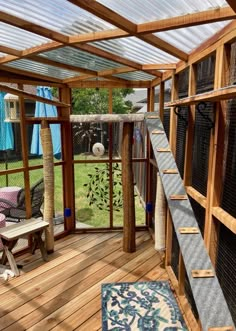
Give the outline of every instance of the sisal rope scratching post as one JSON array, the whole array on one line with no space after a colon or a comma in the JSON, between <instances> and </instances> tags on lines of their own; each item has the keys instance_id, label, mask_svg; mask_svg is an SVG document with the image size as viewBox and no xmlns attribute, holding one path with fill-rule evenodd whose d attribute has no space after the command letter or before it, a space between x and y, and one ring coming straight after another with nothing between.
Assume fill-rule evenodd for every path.
<instances>
[{"instance_id":1,"label":"sisal rope scratching post","mask_svg":"<svg viewBox=\"0 0 236 331\"><path fill-rule=\"evenodd\" d=\"M165 234L166 214L166 203L165 196L162 184L159 173L157 173L157 185L156 194L155 215L155 248L158 252L165 249Z\"/></svg>"},{"instance_id":2,"label":"sisal rope scratching post","mask_svg":"<svg viewBox=\"0 0 236 331\"><path fill-rule=\"evenodd\" d=\"M45 231L45 235L46 249L48 253L54 252L54 230L53 223L54 201L54 178L53 149L52 142L51 131L45 119L42 123L40 134L43 152L43 163L44 185L45 189L44 196L44 220L48 222L49 224Z\"/></svg>"}]
</instances>

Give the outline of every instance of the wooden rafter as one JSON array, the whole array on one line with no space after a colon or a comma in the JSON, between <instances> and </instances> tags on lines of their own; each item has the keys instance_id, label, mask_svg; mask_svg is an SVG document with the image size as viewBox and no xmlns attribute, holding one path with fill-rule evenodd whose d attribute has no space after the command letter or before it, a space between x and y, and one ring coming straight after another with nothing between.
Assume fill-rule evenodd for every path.
<instances>
[{"instance_id":1,"label":"wooden rafter","mask_svg":"<svg viewBox=\"0 0 236 331\"><path fill-rule=\"evenodd\" d=\"M149 33L158 32L176 29L180 28L193 26L227 20L236 19L236 13L232 9L228 7L223 8L219 8L211 10L204 11L197 13L189 14L181 16L173 17L167 19L163 19L158 21L144 23L137 25L137 33ZM234 0L231 1L235 3Z\"/></svg>"},{"instance_id":2,"label":"wooden rafter","mask_svg":"<svg viewBox=\"0 0 236 331\"><path fill-rule=\"evenodd\" d=\"M14 94L25 98L49 104L59 107L68 107L71 105L67 104L52 100L29 93L19 89L0 84L0 90L5 92Z\"/></svg>"},{"instance_id":3,"label":"wooden rafter","mask_svg":"<svg viewBox=\"0 0 236 331\"><path fill-rule=\"evenodd\" d=\"M155 46L170 54L174 55L174 56L183 60L187 60L187 54L185 53L161 39L151 35L139 36L137 32L137 25L128 20L115 12L94 0L85 1L81 0L67 0L80 7L112 24L139 38L146 42Z\"/></svg>"},{"instance_id":4,"label":"wooden rafter","mask_svg":"<svg viewBox=\"0 0 236 331\"><path fill-rule=\"evenodd\" d=\"M233 10L236 14L236 4L235 0L226 0L229 5Z\"/></svg>"},{"instance_id":5,"label":"wooden rafter","mask_svg":"<svg viewBox=\"0 0 236 331\"><path fill-rule=\"evenodd\" d=\"M69 36L69 44L73 44L85 42L92 42L104 40L111 40L113 39L127 37L131 35L127 32L121 29L113 29L111 30L101 31L97 31L95 32L82 34L71 36Z\"/></svg>"},{"instance_id":6,"label":"wooden rafter","mask_svg":"<svg viewBox=\"0 0 236 331\"><path fill-rule=\"evenodd\" d=\"M30 32L35 33L52 40L58 41L63 43L67 43L69 40L68 36L62 34L51 30L34 23L32 23L24 19L22 19L8 13L6 13L2 11L0 11L0 21L14 26Z\"/></svg>"},{"instance_id":7,"label":"wooden rafter","mask_svg":"<svg viewBox=\"0 0 236 331\"><path fill-rule=\"evenodd\" d=\"M132 67L138 70L142 71L142 65L130 60L106 51L100 49L91 45L85 44L79 44L75 46L73 47L75 47L83 50L88 52L102 57L112 61L117 62L126 66ZM161 73L158 72L153 70L154 71L149 70L149 73L159 77L161 76Z\"/></svg>"},{"instance_id":8,"label":"wooden rafter","mask_svg":"<svg viewBox=\"0 0 236 331\"><path fill-rule=\"evenodd\" d=\"M62 83L62 80L48 76L27 71L16 68L10 67L4 65L0 65L0 71L1 69L7 72L15 73L22 76L27 76L33 78L50 82L58 83Z\"/></svg>"},{"instance_id":9,"label":"wooden rafter","mask_svg":"<svg viewBox=\"0 0 236 331\"><path fill-rule=\"evenodd\" d=\"M172 70L176 69L176 63L167 63L165 64L146 64L142 65L143 70Z\"/></svg>"},{"instance_id":10,"label":"wooden rafter","mask_svg":"<svg viewBox=\"0 0 236 331\"><path fill-rule=\"evenodd\" d=\"M0 45L0 52L8 54L19 57L20 56L22 55L22 51L17 50L9 47L3 46L5 45Z\"/></svg>"},{"instance_id":11,"label":"wooden rafter","mask_svg":"<svg viewBox=\"0 0 236 331\"><path fill-rule=\"evenodd\" d=\"M42 56L30 56L29 59L37 62L49 65L67 70L69 70L86 74L91 74L96 76L97 75L97 71L92 70L83 68L68 64L59 62L54 60L52 60Z\"/></svg>"}]
</instances>

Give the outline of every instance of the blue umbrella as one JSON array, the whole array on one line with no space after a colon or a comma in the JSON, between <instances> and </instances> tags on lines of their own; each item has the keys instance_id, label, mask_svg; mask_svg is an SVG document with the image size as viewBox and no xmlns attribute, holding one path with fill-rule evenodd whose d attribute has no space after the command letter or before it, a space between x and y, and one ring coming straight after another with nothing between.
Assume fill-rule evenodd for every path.
<instances>
[{"instance_id":1,"label":"blue umbrella","mask_svg":"<svg viewBox=\"0 0 236 331\"><path fill-rule=\"evenodd\" d=\"M52 124L50 125L52 140L54 157L57 159L61 159L61 133L60 124ZM36 101L35 112L35 117L57 117L57 110L55 106L43 103ZM43 153L42 148L40 137L40 124L34 124L32 136L31 147L31 154L39 155L40 157ZM40 86L42 87L37 87L37 95L48 99L52 99L51 89L48 87L44 87Z\"/></svg>"},{"instance_id":2,"label":"blue umbrella","mask_svg":"<svg viewBox=\"0 0 236 331\"><path fill-rule=\"evenodd\" d=\"M4 151L5 153L5 165L6 171L8 168L8 159L7 150L11 150L14 149L14 141L13 134L12 123L8 122L5 122L5 112L4 97L7 93L0 91L0 151ZM6 175L6 186L8 186L8 175Z\"/></svg>"}]
</instances>

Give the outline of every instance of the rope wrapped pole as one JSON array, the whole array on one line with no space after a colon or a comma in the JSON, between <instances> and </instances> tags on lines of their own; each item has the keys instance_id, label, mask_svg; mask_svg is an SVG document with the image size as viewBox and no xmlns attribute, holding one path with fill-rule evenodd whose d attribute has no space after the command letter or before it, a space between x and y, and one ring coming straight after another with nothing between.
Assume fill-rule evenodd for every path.
<instances>
[{"instance_id":1,"label":"rope wrapped pole","mask_svg":"<svg viewBox=\"0 0 236 331\"><path fill-rule=\"evenodd\" d=\"M159 251L164 250L165 248L165 233L166 217L167 213L165 196L162 183L160 177L159 173L157 173L157 190L156 194L155 213L155 249Z\"/></svg>"},{"instance_id":2,"label":"rope wrapped pole","mask_svg":"<svg viewBox=\"0 0 236 331\"><path fill-rule=\"evenodd\" d=\"M43 163L44 185L45 189L44 196L44 220L50 224L46 229L45 236L46 248L48 253L52 253L54 250L54 230L53 223L54 201L54 175L53 152L53 147L52 142L51 131L46 120L42 120L41 129L40 133L43 152Z\"/></svg>"},{"instance_id":3,"label":"rope wrapped pole","mask_svg":"<svg viewBox=\"0 0 236 331\"><path fill-rule=\"evenodd\" d=\"M133 175L132 162L132 149L133 131L134 123L129 123L125 122L123 126L122 152L122 179L123 197L124 229L123 246L123 250L130 253L136 251L135 236L135 214L134 191Z\"/></svg>"}]
</instances>

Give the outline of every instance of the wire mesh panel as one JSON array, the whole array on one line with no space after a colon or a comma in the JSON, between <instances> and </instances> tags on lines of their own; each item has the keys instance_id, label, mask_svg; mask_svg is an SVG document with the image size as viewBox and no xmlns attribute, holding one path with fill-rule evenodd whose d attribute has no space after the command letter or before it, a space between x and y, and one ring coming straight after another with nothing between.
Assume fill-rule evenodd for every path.
<instances>
[{"instance_id":1,"label":"wire mesh panel","mask_svg":"<svg viewBox=\"0 0 236 331\"><path fill-rule=\"evenodd\" d=\"M215 61L215 55L213 55L198 63L197 64L197 73L196 92L197 94L212 90L214 87L214 81Z\"/></svg>"},{"instance_id":2,"label":"wire mesh panel","mask_svg":"<svg viewBox=\"0 0 236 331\"><path fill-rule=\"evenodd\" d=\"M224 173L225 171L224 180L221 207L233 216L236 217L236 158L236 151L235 147L236 141L236 100L232 100L228 103L227 120L227 129L228 133L226 139L226 147L225 166Z\"/></svg>"},{"instance_id":3,"label":"wire mesh panel","mask_svg":"<svg viewBox=\"0 0 236 331\"><path fill-rule=\"evenodd\" d=\"M236 323L236 275L236 235L227 228L222 224L220 224L219 239L218 248L218 252L216 264L216 272L225 297L234 322Z\"/></svg>"},{"instance_id":4,"label":"wire mesh panel","mask_svg":"<svg viewBox=\"0 0 236 331\"><path fill-rule=\"evenodd\" d=\"M178 167L181 176L183 179L184 171L185 149L186 138L186 134L188 117L188 107L182 107L180 108L179 108L178 112L181 117L178 117L177 125L176 144L176 163Z\"/></svg>"},{"instance_id":5,"label":"wire mesh panel","mask_svg":"<svg viewBox=\"0 0 236 331\"><path fill-rule=\"evenodd\" d=\"M170 111L169 109L165 109L164 112L163 121L163 125L166 135L169 141L169 137L170 123Z\"/></svg>"},{"instance_id":6,"label":"wire mesh panel","mask_svg":"<svg viewBox=\"0 0 236 331\"><path fill-rule=\"evenodd\" d=\"M202 235L202 237L204 233L205 219L205 209L197 202L193 199L194 198L189 197L190 202L196 219Z\"/></svg>"},{"instance_id":7,"label":"wire mesh panel","mask_svg":"<svg viewBox=\"0 0 236 331\"><path fill-rule=\"evenodd\" d=\"M211 128L209 124L210 122L206 118L206 116L212 120L213 118L213 104L208 102L209 103L205 103L204 118L200 112L196 111L195 121L194 136L193 150L192 169L192 186L202 194L206 195L207 188L208 168L209 146L210 142Z\"/></svg>"}]
</instances>

